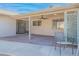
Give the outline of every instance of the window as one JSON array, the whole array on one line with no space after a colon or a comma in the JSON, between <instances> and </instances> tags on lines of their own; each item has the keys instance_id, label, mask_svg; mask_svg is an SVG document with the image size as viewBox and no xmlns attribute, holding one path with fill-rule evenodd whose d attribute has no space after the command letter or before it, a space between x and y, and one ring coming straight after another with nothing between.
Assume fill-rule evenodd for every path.
<instances>
[{"instance_id":1,"label":"window","mask_svg":"<svg viewBox=\"0 0 79 59\"><path fill-rule=\"evenodd\" d=\"M53 28L56 29L63 30L64 28L64 21L61 19L57 19L53 20Z\"/></svg>"},{"instance_id":2,"label":"window","mask_svg":"<svg viewBox=\"0 0 79 59\"><path fill-rule=\"evenodd\" d=\"M41 26L41 21L39 19L38 24L38 26Z\"/></svg>"},{"instance_id":3,"label":"window","mask_svg":"<svg viewBox=\"0 0 79 59\"><path fill-rule=\"evenodd\" d=\"M57 22L57 29L59 29L63 30L64 28L64 22Z\"/></svg>"},{"instance_id":4,"label":"window","mask_svg":"<svg viewBox=\"0 0 79 59\"><path fill-rule=\"evenodd\" d=\"M38 21L33 21L33 26L41 26L41 22L42 24L41 20L36 20Z\"/></svg>"},{"instance_id":5,"label":"window","mask_svg":"<svg viewBox=\"0 0 79 59\"><path fill-rule=\"evenodd\" d=\"M55 21L53 21L53 28L56 29L57 29L57 22Z\"/></svg>"},{"instance_id":6,"label":"window","mask_svg":"<svg viewBox=\"0 0 79 59\"><path fill-rule=\"evenodd\" d=\"M37 21L33 21L33 26L37 26Z\"/></svg>"}]
</instances>

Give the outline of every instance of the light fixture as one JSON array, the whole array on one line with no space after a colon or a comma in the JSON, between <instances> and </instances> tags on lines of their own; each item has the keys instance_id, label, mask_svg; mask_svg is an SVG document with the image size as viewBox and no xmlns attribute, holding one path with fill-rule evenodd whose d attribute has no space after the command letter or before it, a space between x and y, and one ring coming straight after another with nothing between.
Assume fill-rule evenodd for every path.
<instances>
[{"instance_id":1,"label":"light fixture","mask_svg":"<svg viewBox=\"0 0 79 59\"><path fill-rule=\"evenodd\" d=\"M58 14L53 14L56 15Z\"/></svg>"},{"instance_id":2,"label":"light fixture","mask_svg":"<svg viewBox=\"0 0 79 59\"><path fill-rule=\"evenodd\" d=\"M41 15L40 19L45 19L43 20L48 19L46 15Z\"/></svg>"}]
</instances>

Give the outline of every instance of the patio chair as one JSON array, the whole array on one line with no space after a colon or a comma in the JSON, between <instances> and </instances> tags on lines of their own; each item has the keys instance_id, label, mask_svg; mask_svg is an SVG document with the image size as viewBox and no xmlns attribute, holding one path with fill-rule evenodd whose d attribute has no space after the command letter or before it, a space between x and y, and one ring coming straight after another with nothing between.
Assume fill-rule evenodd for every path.
<instances>
[{"instance_id":1,"label":"patio chair","mask_svg":"<svg viewBox=\"0 0 79 59\"><path fill-rule=\"evenodd\" d=\"M56 32L55 35L56 42L55 45L55 49L56 51L56 46L59 45L60 49L60 56L61 54L61 47L63 44L65 49L66 45L72 45L72 43L71 42L67 42L65 39L64 34L63 32ZM72 53L73 53L73 52L72 51Z\"/></svg>"}]
</instances>

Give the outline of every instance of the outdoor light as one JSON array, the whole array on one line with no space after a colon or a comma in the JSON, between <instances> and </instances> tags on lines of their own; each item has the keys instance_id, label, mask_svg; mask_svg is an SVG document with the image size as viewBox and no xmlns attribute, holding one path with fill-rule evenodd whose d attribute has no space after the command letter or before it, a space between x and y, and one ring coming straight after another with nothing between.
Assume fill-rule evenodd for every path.
<instances>
[{"instance_id":1,"label":"outdoor light","mask_svg":"<svg viewBox=\"0 0 79 59\"><path fill-rule=\"evenodd\" d=\"M47 16L43 15L41 15L40 19L45 19L43 20L48 19Z\"/></svg>"},{"instance_id":2,"label":"outdoor light","mask_svg":"<svg viewBox=\"0 0 79 59\"><path fill-rule=\"evenodd\" d=\"M56 15L58 14L53 14Z\"/></svg>"}]
</instances>

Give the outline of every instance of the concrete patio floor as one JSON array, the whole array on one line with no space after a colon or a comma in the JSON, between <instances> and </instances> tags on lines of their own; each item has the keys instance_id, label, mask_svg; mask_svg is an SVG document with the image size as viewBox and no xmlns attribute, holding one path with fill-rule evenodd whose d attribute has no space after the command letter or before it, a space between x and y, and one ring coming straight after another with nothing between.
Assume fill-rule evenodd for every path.
<instances>
[{"instance_id":1,"label":"concrete patio floor","mask_svg":"<svg viewBox=\"0 0 79 59\"><path fill-rule=\"evenodd\" d=\"M52 38L54 37L50 37L38 36L34 36L36 35L32 36L32 39L30 40L28 40L28 36L24 35L16 35L18 36L10 37L0 38L0 55L4 55L2 54L6 55L17 56L60 56L60 49L61 48L57 47L56 51L54 45L55 41L56 40ZM72 56L72 49L70 48L65 48L67 49L62 48L61 51L61 55L64 56ZM74 56L76 52L76 49L74 49Z\"/></svg>"},{"instance_id":2,"label":"concrete patio floor","mask_svg":"<svg viewBox=\"0 0 79 59\"><path fill-rule=\"evenodd\" d=\"M48 36L44 36L36 35L31 35L31 40L29 40L29 38L27 34L17 34L16 36L8 37L0 38L0 40L3 40L15 42L28 43L40 45L53 46L54 45L56 40L55 41L54 37L50 36L52 37Z\"/></svg>"}]
</instances>

